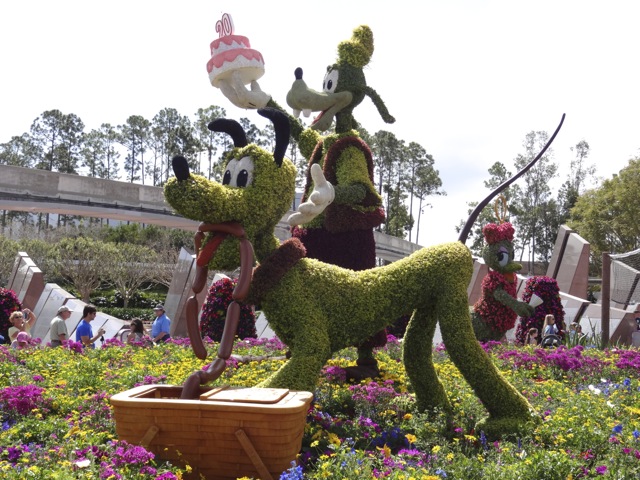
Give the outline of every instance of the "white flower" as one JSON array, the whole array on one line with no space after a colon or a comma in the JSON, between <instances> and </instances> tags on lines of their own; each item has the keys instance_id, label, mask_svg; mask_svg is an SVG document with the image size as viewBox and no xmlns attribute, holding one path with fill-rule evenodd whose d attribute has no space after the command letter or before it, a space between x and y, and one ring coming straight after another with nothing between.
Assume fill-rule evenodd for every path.
<instances>
[{"instance_id":1,"label":"white flower","mask_svg":"<svg viewBox=\"0 0 640 480\"><path fill-rule=\"evenodd\" d=\"M594 394L599 395L601 392L601 390L597 388L593 385L589 385L588 387Z\"/></svg>"},{"instance_id":2,"label":"white flower","mask_svg":"<svg viewBox=\"0 0 640 480\"><path fill-rule=\"evenodd\" d=\"M86 468L90 466L91 462L89 459L85 459L85 460L75 462L75 465L79 468Z\"/></svg>"}]
</instances>

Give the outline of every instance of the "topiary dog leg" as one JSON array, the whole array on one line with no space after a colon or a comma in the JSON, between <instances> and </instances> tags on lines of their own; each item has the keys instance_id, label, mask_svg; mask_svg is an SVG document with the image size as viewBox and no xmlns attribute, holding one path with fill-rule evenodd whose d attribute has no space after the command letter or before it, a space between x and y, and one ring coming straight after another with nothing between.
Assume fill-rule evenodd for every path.
<instances>
[{"instance_id":1,"label":"topiary dog leg","mask_svg":"<svg viewBox=\"0 0 640 480\"><path fill-rule=\"evenodd\" d=\"M417 408L422 411L433 409L437 407L450 411L451 407L443 385L437 375L432 358L432 348L437 319L432 311L416 310L407 327L403 343L403 362L416 394Z\"/></svg>"},{"instance_id":2,"label":"topiary dog leg","mask_svg":"<svg viewBox=\"0 0 640 480\"><path fill-rule=\"evenodd\" d=\"M331 356L330 344L328 334L324 329L316 328L301 329L300 338L294 345L290 345L291 357L285 365L259 386L271 388L287 388L293 390L303 390L312 392L315 390L319 375L321 370ZM309 325L306 321L305 327Z\"/></svg>"},{"instance_id":3,"label":"topiary dog leg","mask_svg":"<svg viewBox=\"0 0 640 480\"><path fill-rule=\"evenodd\" d=\"M467 302L466 291L458 293L452 293L447 300L438 306L438 316L443 339L450 357L485 406L489 413L489 418L483 421L477 428L482 428L488 436L496 437L506 433L512 433L523 427L526 422L531 421L534 417L533 408L525 398L502 376L490 358L484 351L475 337L470 320Z\"/></svg>"}]
</instances>

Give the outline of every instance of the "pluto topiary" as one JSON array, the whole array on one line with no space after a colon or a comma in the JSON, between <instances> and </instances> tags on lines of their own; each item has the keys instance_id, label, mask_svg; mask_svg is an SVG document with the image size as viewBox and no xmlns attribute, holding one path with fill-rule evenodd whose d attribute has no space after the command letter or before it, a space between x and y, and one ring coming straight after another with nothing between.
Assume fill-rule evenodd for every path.
<instances>
[{"instance_id":1,"label":"pluto topiary","mask_svg":"<svg viewBox=\"0 0 640 480\"><path fill-rule=\"evenodd\" d=\"M450 411L452 407L432 362L432 345L437 321L449 355L490 413L481 425L488 436L524 428L536 416L527 400L506 381L476 340L471 324L467 302L467 288L473 270L470 251L459 241L421 249L408 257L383 267L359 271L353 271L305 257L305 250L298 239L292 238L279 246L274 236L274 225L285 214L293 197L294 171L290 161L282 158L284 150L277 142L273 160L269 161L262 150L254 150L258 155L249 157L238 132L239 124L229 121L224 125L217 120L210 127L235 132L234 137L238 142L224 185L215 184L189 172L186 158L174 158L175 178L170 178L165 187L166 200L179 213L191 219L203 221L202 228L211 231L235 230L239 238L249 240L254 246L258 264L246 297L234 294L237 302L260 305L272 329L290 349L291 359L261 386L314 391L319 372L334 352L365 340L403 315L412 315L404 336L403 359L420 410L439 408ZM225 331L217 358L207 369L195 371L183 386L183 397L188 398L199 395L199 386L220 376L230 352L230 345L224 338L234 338ZM226 244L240 246L234 233L218 240L218 233L208 240L221 248ZM234 258L227 255L224 262L218 263L214 247L210 263L232 271L238 264L226 263ZM284 124L275 122L277 137L281 142L288 138L288 129L277 134ZM319 168L313 171L315 187L321 188L324 183ZM245 169L252 172L249 182L237 182L241 177L246 179ZM278 112L266 110L264 114L278 119ZM254 209L253 201L258 205L270 205L269 209ZM263 185L262 175L274 184ZM206 354L206 350L195 344L195 350ZM205 243L198 254L208 249ZM213 201L217 208L209 208Z\"/></svg>"}]
</instances>

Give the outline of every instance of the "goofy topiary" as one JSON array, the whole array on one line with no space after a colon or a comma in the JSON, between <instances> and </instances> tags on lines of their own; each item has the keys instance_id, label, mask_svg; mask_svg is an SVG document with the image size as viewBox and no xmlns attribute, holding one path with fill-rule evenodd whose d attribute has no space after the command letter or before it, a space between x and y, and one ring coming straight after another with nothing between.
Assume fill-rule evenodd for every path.
<instances>
[{"instance_id":1,"label":"goofy topiary","mask_svg":"<svg viewBox=\"0 0 640 480\"><path fill-rule=\"evenodd\" d=\"M313 391L320 371L334 352L363 341L402 315L412 315L404 340L403 360L421 410L436 408L452 409L432 362L432 344L437 321L450 357L476 393L490 414L477 425L488 435L496 436L521 429L536 416L526 399L505 380L475 338L467 303L467 289L472 273L472 256L461 241L421 249L410 256L386 266L360 271L354 271L307 258L302 243L295 237L280 245L273 230L294 200L295 166L284 157L290 133L289 124L285 115L271 108L258 111L273 121L276 134L276 146L273 155L247 140L241 126L233 120L217 119L209 125L210 130L230 133L234 142L222 185L191 174L185 157L175 157L173 163L175 175L165 186L165 199L181 215L202 222L196 240L199 270L193 288L196 293L203 288L207 269L232 270L240 266L241 272L216 360L204 371L200 370L191 375L183 387L183 398L197 398L199 386L219 377L231 352L240 303L258 304L269 320L271 328L290 349L291 359L262 385ZM205 359L207 354L197 330L197 302L194 295L187 302L190 337L197 355ZM330 197L331 193L319 167L314 165L311 170L316 188L309 198ZM250 283L246 279L253 262L253 251L258 263Z\"/></svg>"},{"instance_id":2,"label":"goofy topiary","mask_svg":"<svg viewBox=\"0 0 640 480\"><path fill-rule=\"evenodd\" d=\"M303 78L303 69L297 68L294 73L295 79L285 101L293 110L294 116L288 116L292 132L304 157L310 160L302 202L307 202L314 187L310 166L319 164L325 177L334 187L335 199L318 214L302 207L302 211L290 218L293 237L300 239L306 249L307 257L358 271L373 268L376 264L374 229L385 221L382 200L373 183L373 157L369 146L360 138L356 129L360 126L353 116L354 109L367 97L372 100L383 120L388 124L395 121L377 92L367 84L364 69L369 63L374 51L373 33L368 26L363 25L354 29L351 39L339 42L336 62L328 67L320 91L309 88ZM348 375L356 380L379 375L372 348L386 345L386 330L382 329L364 342L357 345L358 351L357 367L347 367ZM255 96L248 93L238 95L238 89L228 90L221 90L233 104L255 109ZM314 112L319 112L309 128L305 129L297 119L302 111L307 116ZM265 94L268 106L285 112L272 98ZM335 125L334 131L323 137L319 133L328 131ZM258 83L253 81L252 88L261 93Z\"/></svg>"}]
</instances>

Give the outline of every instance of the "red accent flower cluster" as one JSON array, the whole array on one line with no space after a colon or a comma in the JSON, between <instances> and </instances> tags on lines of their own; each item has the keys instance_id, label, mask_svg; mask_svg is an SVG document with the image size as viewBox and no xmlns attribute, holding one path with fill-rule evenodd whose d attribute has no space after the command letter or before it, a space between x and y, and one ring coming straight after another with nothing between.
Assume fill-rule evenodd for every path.
<instances>
[{"instance_id":1,"label":"red accent flower cluster","mask_svg":"<svg viewBox=\"0 0 640 480\"><path fill-rule=\"evenodd\" d=\"M513 241L515 231L513 227L509 222L498 224L493 224L493 223L485 225L482 231L487 243L491 245L505 240L511 242Z\"/></svg>"},{"instance_id":2,"label":"red accent flower cluster","mask_svg":"<svg viewBox=\"0 0 640 480\"><path fill-rule=\"evenodd\" d=\"M9 316L15 311L22 309L22 305L14 291L9 289L0 288L0 335L4 335L6 343L11 343L8 334L8 329L13 325L9 321Z\"/></svg>"},{"instance_id":3,"label":"red accent flower cluster","mask_svg":"<svg viewBox=\"0 0 640 480\"><path fill-rule=\"evenodd\" d=\"M484 278L482 282L482 292L481 297L474 306L474 310L491 329L497 332L505 332L514 327L517 315L513 310L495 299L493 295L498 288L502 289L514 298L516 297L516 288L515 283L508 281L502 273L494 271L490 271Z\"/></svg>"},{"instance_id":4,"label":"red accent flower cluster","mask_svg":"<svg viewBox=\"0 0 640 480\"><path fill-rule=\"evenodd\" d=\"M207 336L212 340L216 342L220 342L225 325L227 308L233 300L232 295L234 289L237 283L237 279L224 278L211 285L205 302L202 309L200 326L202 338ZM255 321L255 315L251 306L245 304L241 304L240 311L240 320L237 329L237 335L240 339L257 337Z\"/></svg>"}]
</instances>

